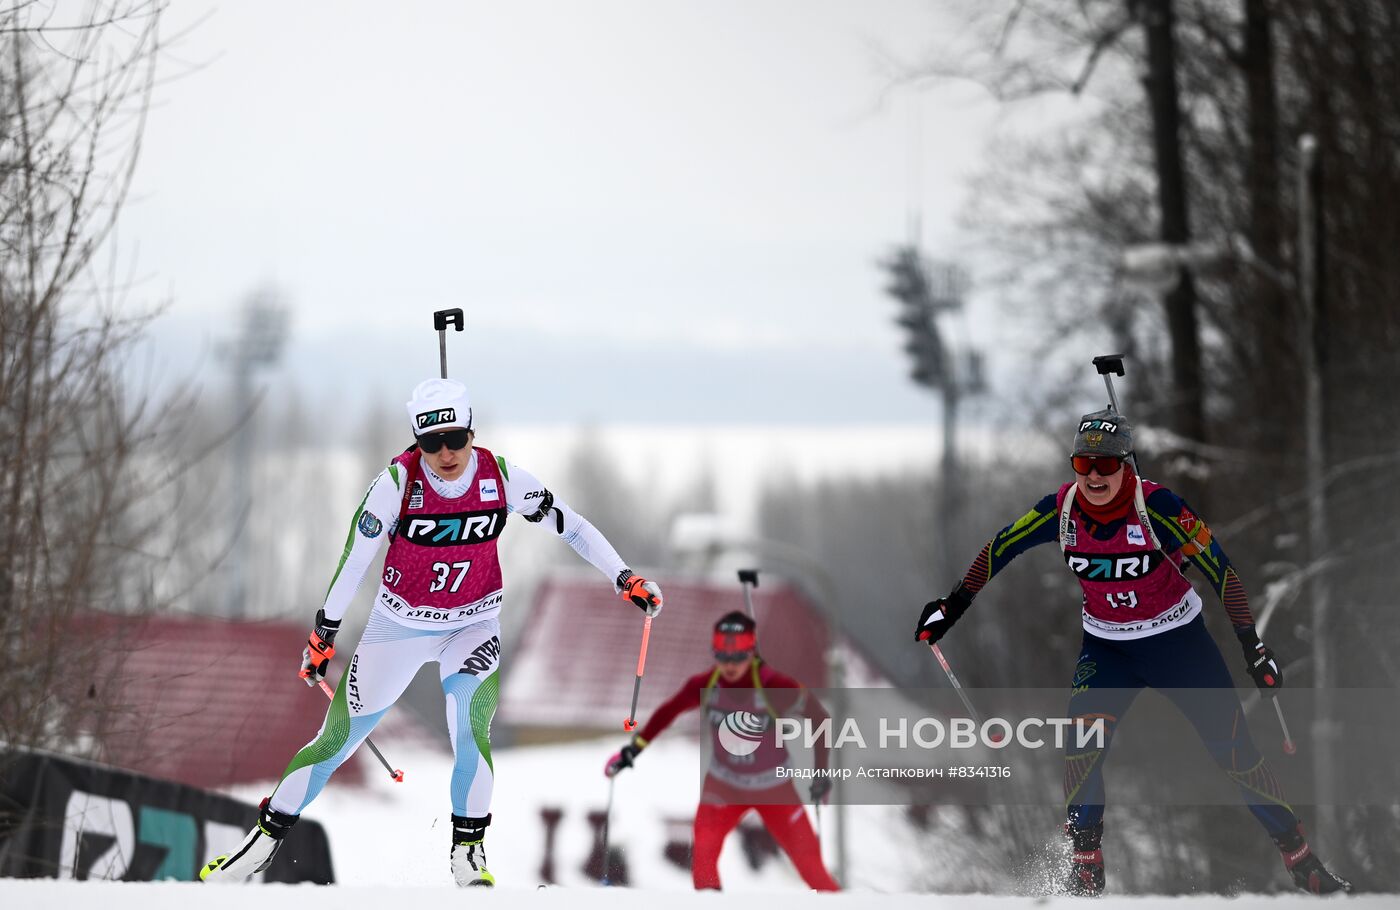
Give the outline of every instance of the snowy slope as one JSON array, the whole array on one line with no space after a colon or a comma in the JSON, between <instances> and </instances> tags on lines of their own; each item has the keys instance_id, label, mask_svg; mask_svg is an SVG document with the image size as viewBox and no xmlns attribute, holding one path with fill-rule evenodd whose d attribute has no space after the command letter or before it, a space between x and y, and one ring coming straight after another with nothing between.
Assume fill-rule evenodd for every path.
<instances>
[{"instance_id":1,"label":"snowy slope","mask_svg":"<svg viewBox=\"0 0 1400 910\"><path fill-rule=\"evenodd\" d=\"M608 788L600 766L624 737L563 746L503 749L496 752L497 786L488 843L488 861L501 886L494 891L459 892L452 884L447 862L451 755L421 747L412 750L389 738L378 744L407 777L402 785L376 774L367 788L329 786L306 815L327 824L338 882L331 891L308 886L264 885L254 892L189 883L122 883L0 879L0 910L64 910L92 906L108 910L272 910L305 910L309 902L347 908L482 906L616 910L721 906L721 901L746 907L777 900L785 910L830 910L879 906L881 910L943 906L984 910L1083 908L1083 901L1032 897L911 894L912 884L926 864L938 862L915 847L914 834L895 807L851 807L850 853L854 890L837 896L808 893L784 860L771 860L758 872L749 869L733 836L720 862L727 895L693 893L688 873L662 859L666 817L690 819L698 790L698 758L695 743L679 736L658 741L617 782L611 842L626 849L633 887L605 889L587 881L580 870L593 842L585 813L605 807ZM1316 906L1316 899L1301 895L1280 897L1105 898L1098 907L1130 906L1137 910L1250 910ZM556 869L561 886L537 891L544 836L539 809L548 806L564 810L557 836ZM1349 898L1346 906L1360 910L1392 910L1396 896ZM253 786L236 794L255 802L270 788ZM826 808L823 821L829 835L833 809Z\"/></svg>"},{"instance_id":2,"label":"snowy slope","mask_svg":"<svg viewBox=\"0 0 1400 910\"><path fill-rule=\"evenodd\" d=\"M95 883L0 880L0 907L28 910L72 910L77 907L97 906L105 910L214 910L301 910L330 901L337 908L394 908L398 910L468 906L552 910L658 910L659 893L649 890L563 887L543 890L500 889L465 893L428 885L339 886L331 897L311 886L268 885L255 893L236 887L219 889L188 883ZM882 910L924 910L955 907L962 910L1083 910L1083 900L990 896L875 895L867 892L825 895L808 892L768 891L735 898L734 894L692 893L664 895L665 910L730 906L754 907L770 901L781 902L783 910L855 910L877 906ZM1133 910L1283 910L1318 906L1317 898L1299 897L1107 898L1092 903L1095 908L1129 907ZM1349 910L1394 910L1395 896L1336 898Z\"/></svg>"},{"instance_id":3,"label":"snowy slope","mask_svg":"<svg viewBox=\"0 0 1400 910\"><path fill-rule=\"evenodd\" d=\"M447 796L451 755L428 750L407 751L388 741L379 744L391 761L406 771L404 784L392 783L386 774L374 775L368 788L336 787L334 780L306 813L327 825L338 882L345 884L451 884L446 858L451 814ZM587 813L605 809L609 788L600 770L608 756L627 740L621 731L616 738L559 746L494 750L496 777L492 823L487 836L488 864L499 883L532 888L539 884L545 831L539 810L553 806L565 812L556 833L556 878L561 885L588 884L581 870L594 840ZM670 891L691 891L690 873L663 860L667 818L688 822L693 816L699 789L699 750L693 741L677 736L662 738L642 755L637 766L617 777L610 843L625 850L633 886ZM851 850L858 883L898 882L899 841L910 835L895 807L854 807ZM803 886L786 861L771 860L757 872L749 868L733 835L721 859L721 874L728 890L781 890ZM249 786L235 794L255 803L271 788ZM834 809L823 808L823 826L829 828Z\"/></svg>"}]
</instances>

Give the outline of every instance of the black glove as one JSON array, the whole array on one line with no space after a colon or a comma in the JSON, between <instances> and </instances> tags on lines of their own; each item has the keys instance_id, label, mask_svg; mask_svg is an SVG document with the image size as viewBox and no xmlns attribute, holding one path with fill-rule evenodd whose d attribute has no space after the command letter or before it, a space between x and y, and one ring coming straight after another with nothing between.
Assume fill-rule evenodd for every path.
<instances>
[{"instance_id":1,"label":"black glove","mask_svg":"<svg viewBox=\"0 0 1400 910\"><path fill-rule=\"evenodd\" d=\"M1271 695L1283 687L1283 676L1273 652L1263 644L1252 627L1244 631L1236 631L1244 654L1248 673L1262 694Z\"/></svg>"},{"instance_id":2,"label":"black glove","mask_svg":"<svg viewBox=\"0 0 1400 910\"><path fill-rule=\"evenodd\" d=\"M620 749L619 752L610 757L605 765L605 777L612 777L621 771L632 766L635 758L642 750L642 746L636 744L635 740Z\"/></svg>"},{"instance_id":3,"label":"black glove","mask_svg":"<svg viewBox=\"0 0 1400 910\"><path fill-rule=\"evenodd\" d=\"M959 584L945 597L940 598L925 605L915 631L915 640L931 645L939 641L966 611L972 602L972 596Z\"/></svg>"},{"instance_id":4,"label":"black glove","mask_svg":"<svg viewBox=\"0 0 1400 910\"><path fill-rule=\"evenodd\" d=\"M333 643L342 621L325 619L324 610L317 610L315 627L309 635L307 646L303 652L302 666L299 675L310 686L316 686L324 679L329 663L335 652Z\"/></svg>"},{"instance_id":5,"label":"black glove","mask_svg":"<svg viewBox=\"0 0 1400 910\"><path fill-rule=\"evenodd\" d=\"M814 777L809 790L810 799L813 804L819 804L825 802L832 788L832 783L830 779L825 777Z\"/></svg>"}]
</instances>

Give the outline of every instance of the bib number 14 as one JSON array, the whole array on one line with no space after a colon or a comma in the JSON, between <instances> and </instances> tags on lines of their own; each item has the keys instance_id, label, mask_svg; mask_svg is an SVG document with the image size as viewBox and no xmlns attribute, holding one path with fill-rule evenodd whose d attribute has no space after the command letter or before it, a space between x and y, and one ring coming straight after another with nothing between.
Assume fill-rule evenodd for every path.
<instances>
[{"instance_id":1,"label":"bib number 14","mask_svg":"<svg viewBox=\"0 0 1400 910\"><path fill-rule=\"evenodd\" d=\"M450 593L457 593L471 565L471 560L450 563L442 562L433 563L432 568L435 574L435 578L430 585L429 591L435 593L448 588L448 581L451 576Z\"/></svg>"}]
</instances>

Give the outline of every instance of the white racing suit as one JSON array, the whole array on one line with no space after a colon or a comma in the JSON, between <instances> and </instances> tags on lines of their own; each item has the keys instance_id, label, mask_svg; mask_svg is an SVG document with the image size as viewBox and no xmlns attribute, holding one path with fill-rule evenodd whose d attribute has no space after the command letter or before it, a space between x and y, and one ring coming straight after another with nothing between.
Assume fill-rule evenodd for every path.
<instances>
[{"instance_id":1,"label":"white racing suit","mask_svg":"<svg viewBox=\"0 0 1400 910\"><path fill-rule=\"evenodd\" d=\"M476 446L461 477L449 483L434 474L415 449L398 457L371 485L353 519L343 556L322 608L327 620L341 620L386 536L392 540L372 612L359 645L350 659L320 731L290 762L269 803L272 810L298 816L317 795L335 770L353 753L426 662L438 661L455 761L451 784L452 811L457 816L484 817L489 811L494 779L488 737L497 702L501 651L498 616L504 598L495 544L509 514L519 514L559 535L612 582L627 568L601 533L552 494L533 475Z\"/></svg>"}]
</instances>

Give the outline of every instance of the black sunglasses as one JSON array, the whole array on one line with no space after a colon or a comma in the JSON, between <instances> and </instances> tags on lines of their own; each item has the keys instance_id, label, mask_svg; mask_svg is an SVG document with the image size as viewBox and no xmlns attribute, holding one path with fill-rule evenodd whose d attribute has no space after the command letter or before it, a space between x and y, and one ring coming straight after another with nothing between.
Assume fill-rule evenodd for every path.
<instances>
[{"instance_id":1,"label":"black sunglasses","mask_svg":"<svg viewBox=\"0 0 1400 910\"><path fill-rule=\"evenodd\" d=\"M462 449L467 445L470 431L466 429L456 429L422 435L416 437L417 444L422 451L430 454L439 452L444 446L455 451Z\"/></svg>"}]
</instances>

